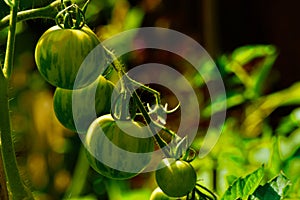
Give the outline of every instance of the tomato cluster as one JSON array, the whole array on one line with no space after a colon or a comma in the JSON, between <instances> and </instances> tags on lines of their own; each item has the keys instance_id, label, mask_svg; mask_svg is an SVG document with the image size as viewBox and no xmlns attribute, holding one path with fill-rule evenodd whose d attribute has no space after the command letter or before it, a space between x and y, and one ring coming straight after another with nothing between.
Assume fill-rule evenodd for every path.
<instances>
[{"instance_id":1,"label":"tomato cluster","mask_svg":"<svg viewBox=\"0 0 300 200\"><path fill-rule=\"evenodd\" d=\"M101 75L105 71L101 65L104 65L105 55L105 48L96 48L101 45L96 35L86 26L81 27L81 29L66 29L59 26L54 26L45 32L38 41L35 52L35 60L39 71L46 81L56 87L53 99L54 110L57 118L63 126L72 131L78 132L83 135L87 158L92 168L99 173L108 178L122 180L134 177L147 167L151 160L154 144L153 134L147 129L145 129L143 124L130 119L116 119L116 115L112 115L112 94L115 88L113 83ZM193 190L195 191L197 175L194 169L187 161L171 158L165 158L159 165L155 175L158 187L152 194L151 199L183 199ZM131 155L144 154L137 159ZM146 133L150 137L135 137L141 135L145 136Z\"/></svg>"},{"instance_id":2,"label":"tomato cluster","mask_svg":"<svg viewBox=\"0 0 300 200\"><path fill-rule=\"evenodd\" d=\"M116 179L126 179L134 177L145 168L151 159L151 153L154 148L154 142L150 134L148 138L140 138L129 135L127 132L134 132L138 134L148 129L142 129L142 124L131 120L122 121L118 119L118 123L110 114L111 110L112 94L115 88L113 83L101 75L103 68L99 59L105 60L103 49L97 46L101 45L96 35L85 25L80 29L65 29L58 26L54 26L46 31L41 37L38 42L35 51L35 60L39 71L44 78L52 85L56 87L53 99L54 112L60 123L69 130L85 135L85 140L86 154L92 168L99 173L109 178ZM130 159L130 155L125 152L140 153L148 153L147 156L142 156L138 163ZM111 145L121 149L123 153L112 152ZM135 169L129 172L118 170L120 166L124 168L128 168ZM101 159L107 159L111 161L110 165L105 164ZM86 57L89 58L86 62Z\"/></svg>"}]
</instances>

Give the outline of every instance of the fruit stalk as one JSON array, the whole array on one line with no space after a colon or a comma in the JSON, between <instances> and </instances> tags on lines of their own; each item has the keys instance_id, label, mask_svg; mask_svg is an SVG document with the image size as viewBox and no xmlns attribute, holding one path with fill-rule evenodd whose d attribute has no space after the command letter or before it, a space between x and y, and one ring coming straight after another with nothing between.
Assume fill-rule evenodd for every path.
<instances>
[{"instance_id":1,"label":"fruit stalk","mask_svg":"<svg viewBox=\"0 0 300 200\"><path fill-rule=\"evenodd\" d=\"M134 90L133 94L133 98L136 100L138 109L140 110L145 120L149 127L149 128L153 135L158 145L162 150L166 157L170 157L169 152L169 150L165 149L169 146L167 144L157 133L156 135L156 131L153 125L151 125L152 118L151 120L151 118L144 107L144 106L136 92ZM166 148L162 148L165 147L167 147Z\"/></svg>"},{"instance_id":2,"label":"fruit stalk","mask_svg":"<svg viewBox=\"0 0 300 200\"><path fill-rule=\"evenodd\" d=\"M1 116L0 120L1 142L0 141L3 164L9 195L11 199L33 199L32 194L25 186L22 181L18 170L14 147L11 132L11 122L9 110L9 100L8 93L9 81L12 70L13 62L14 50L15 36L16 22L17 12L19 4L19 0L12 1L10 19L10 27L8 35L6 54L4 66L0 71L0 106Z\"/></svg>"},{"instance_id":3,"label":"fruit stalk","mask_svg":"<svg viewBox=\"0 0 300 200\"><path fill-rule=\"evenodd\" d=\"M151 124L152 120L144 106L141 100L136 92L132 87L132 84L137 84L144 87L142 88L144 89L155 95L157 103L160 103L160 93L137 82L130 78L124 71L121 63L111 51L104 47L105 50L108 56L110 56L112 60L112 65L117 72L121 81L121 91L124 90L129 90L136 103L138 108L142 114L146 122L149 127L149 129L153 135L157 144L162 150L165 155L165 156L170 157L168 148L167 150L168 145L156 132L155 127ZM127 79L126 81L123 79ZM165 147L167 148L162 148Z\"/></svg>"}]
</instances>

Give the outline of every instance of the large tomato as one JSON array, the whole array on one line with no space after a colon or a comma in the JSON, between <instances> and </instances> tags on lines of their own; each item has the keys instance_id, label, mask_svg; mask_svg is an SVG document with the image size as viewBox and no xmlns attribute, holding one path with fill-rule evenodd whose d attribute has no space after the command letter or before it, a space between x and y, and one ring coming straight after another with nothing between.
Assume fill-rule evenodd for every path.
<instances>
[{"instance_id":1,"label":"large tomato","mask_svg":"<svg viewBox=\"0 0 300 200\"><path fill-rule=\"evenodd\" d=\"M156 181L158 185L165 194L171 197L182 197L186 195L190 192L192 191L196 184L196 180L197 178L196 173L192 166L187 162L180 160L176 160L167 158L162 160L163 161L159 164L159 168L155 173Z\"/></svg>"},{"instance_id":2,"label":"large tomato","mask_svg":"<svg viewBox=\"0 0 300 200\"><path fill-rule=\"evenodd\" d=\"M51 84L54 86L66 89L77 89L88 85L92 82L103 72L104 60L104 52L100 45L93 52L92 50L100 43L96 35L86 26L79 30L77 29L62 29L56 25L47 30L41 37L36 45L35 54L35 59L37 67L42 76ZM76 88L74 88L74 84L77 74L78 76L76 82ZM84 59L89 55L88 59Z\"/></svg>"},{"instance_id":3,"label":"large tomato","mask_svg":"<svg viewBox=\"0 0 300 200\"><path fill-rule=\"evenodd\" d=\"M96 171L106 177L113 179L119 179L119 180L132 178L142 171L149 163L151 159L151 154L154 149L154 142L149 131L145 133L145 128L138 123L133 121L115 121L109 113L96 119L89 128L87 133L85 142L87 157L90 164L94 169ZM140 138L132 136L132 132L136 135L140 134L145 136L146 133L149 137Z\"/></svg>"},{"instance_id":4,"label":"large tomato","mask_svg":"<svg viewBox=\"0 0 300 200\"><path fill-rule=\"evenodd\" d=\"M102 76L98 76L100 77L93 83L86 87L79 89L75 90L71 90L59 88L56 88L53 99L53 103L55 114L57 118L63 126L75 132L82 133L86 133L89 126L96 118L102 115L109 113L111 108L111 96L114 89L114 84Z\"/></svg>"}]
</instances>

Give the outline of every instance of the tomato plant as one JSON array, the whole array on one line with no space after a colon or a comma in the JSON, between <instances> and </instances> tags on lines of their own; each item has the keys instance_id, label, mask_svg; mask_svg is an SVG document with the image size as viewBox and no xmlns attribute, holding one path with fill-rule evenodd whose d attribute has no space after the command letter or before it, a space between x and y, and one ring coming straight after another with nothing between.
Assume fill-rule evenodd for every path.
<instances>
[{"instance_id":1,"label":"tomato plant","mask_svg":"<svg viewBox=\"0 0 300 200\"><path fill-rule=\"evenodd\" d=\"M101 59L101 54L103 57L103 52L97 51L95 53L91 52L100 42L95 34L86 25L80 29L63 29L57 25L48 29L40 38L36 46L35 53L35 59L37 67L41 74L48 82L54 86L66 89L77 89L88 85L96 79L101 72L101 64L105 63ZM89 54L88 61L84 63L84 61ZM76 87L74 85L76 79Z\"/></svg>"},{"instance_id":2,"label":"tomato plant","mask_svg":"<svg viewBox=\"0 0 300 200\"><path fill-rule=\"evenodd\" d=\"M105 176L109 178L116 179L127 179L131 178L136 175L144 169L151 160L151 156L147 155L142 156L140 160L134 161L126 152L141 153L149 153L153 151L154 147L154 142L149 131L149 138L139 138L129 135L128 131L136 132L134 133L139 134L145 134L144 131L139 123L132 121L119 121L119 126L110 114L104 115L96 119L90 126L87 133L86 138L85 144L87 149L87 157L91 165L96 171ZM131 172L121 171L115 168L118 167L125 167L132 169L133 168L137 171L132 173ZM108 159L112 161L111 163L112 167L105 165L100 159ZM117 153L111 146L111 143L117 147L125 151ZM124 127L127 131L125 132L119 127ZM110 142L105 141L106 137Z\"/></svg>"},{"instance_id":3,"label":"tomato plant","mask_svg":"<svg viewBox=\"0 0 300 200\"><path fill-rule=\"evenodd\" d=\"M71 90L59 88L56 88L53 99L54 110L57 118L65 127L73 131L81 133L85 133L91 123L95 118L110 112L111 104L111 99L112 93L114 89L114 84L102 76L98 76L100 77L93 83L83 88L76 90ZM94 100L90 99L94 96ZM92 103L95 103L93 108Z\"/></svg>"},{"instance_id":4,"label":"tomato plant","mask_svg":"<svg viewBox=\"0 0 300 200\"><path fill-rule=\"evenodd\" d=\"M0 200L35 199L113 199L130 200L134 199L197 200L217 200L219 195L221 200L244 199L299 199L300 175L299 147L300 123L299 104L300 86L299 82L281 91L273 91L268 84L275 80L267 80L268 74L278 54L277 48L272 45L252 45L241 47L228 55L222 55L218 60L217 66L226 85L227 97L221 98L214 102L208 99L209 84L205 86L205 78L213 83L212 67L209 63L201 64L201 74L196 75L190 65L173 58L169 52L148 55L147 49L117 57L119 49L110 47L110 43L102 43L98 38L105 40L114 34L139 26L146 10L154 11L156 1L150 4L145 0L140 3L133 1L85 1L56 0L41 8L35 8L41 1L0 0L1 13L0 30L0 47L7 45L4 62L0 51L0 178ZM137 65L150 59L169 62L175 67L179 63L178 71L189 81L200 99L201 123L196 120L190 123L198 125L198 135L190 146L186 145L190 138L180 135L178 122L185 120L183 101L177 102L169 88L160 87L155 83L143 84L142 80L134 80L134 74L126 71L132 63ZM214 122L212 116L217 116L222 109L221 103L227 104L228 119L224 123L223 132L211 151L202 159L197 158L197 153L201 153L214 138L207 135L210 122ZM53 26L43 33L38 42L34 41L31 50L26 39L30 38L35 30L35 18L47 18L55 21L57 25ZM144 74L168 80L178 88L186 88L175 80L166 78L154 70ZM126 46L131 43L144 46L144 40L119 40L116 42ZM156 25L172 26L167 16L155 20ZM113 81L120 81L117 89L106 75L112 71L118 76ZM18 33L23 45L14 51L15 37ZM56 117L64 127L80 134L68 133L58 124ZM88 3L92 4L88 21L85 13ZM179 44L180 52L190 52L191 46L187 48ZM114 88L119 95L116 100L110 101ZM162 154L159 158L153 156L153 150L161 150ZM52 99L53 87L44 87L45 81L56 88ZM168 103L178 105L174 110L168 110ZM152 167L157 170L152 173L141 174ZM19 169L29 177L24 179ZM13 61L16 61L16 70L13 70ZM130 157L141 153L142 157ZM150 196L151 188L157 187ZM204 57L199 54L199 62ZM149 35L152 42L155 36ZM110 68L103 70L108 63ZM148 138L138 137L147 134ZM41 25L47 25L46 19ZM29 181L32 187L26 186ZM19 55L14 58L14 52ZM36 64L38 70L33 70Z\"/></svg>"},{"instance_id":5,"label":"tomato plant","mask_svg":"<svg viewBox=\"0 0 300 200\"><path fill-rule=\"evenodd\" d=\"M192 166L187 162L179 160L169 159L165 159L160 163L159 168L155 173L156 181L158 185L164 193L171 197L182 197L186 195L193 190L194 186L195 188L197 178L196 173Z\"/></svg>"}]
</instances>

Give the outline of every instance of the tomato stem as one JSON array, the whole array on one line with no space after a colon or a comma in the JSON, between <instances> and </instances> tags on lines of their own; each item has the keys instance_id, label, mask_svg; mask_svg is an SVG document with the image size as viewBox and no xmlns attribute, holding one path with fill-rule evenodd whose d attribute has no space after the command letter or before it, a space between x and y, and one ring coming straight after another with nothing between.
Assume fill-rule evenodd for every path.
<instances>
[{"instance_id":1,"label":"tomato stem","mask_svg":"<svg viewBox=\"0 0 300 200\"><path fill-rule=\"evenodd\" d=\"M121 63L112 51L108 50L107 48L103 46L104 49L108 55L112 60L112 62L111 60L112 65L117 72L121 81L121 90L125 88L124 87L125 84L123 79L126 78L130 83L140 87L141 88L151 93L155 96L156 102L157 105L161 105L160 93L157 91L149 87L148 87L141 83L129 77L127 73L125 73L123 67Z\"/></svg>"},{"instance_id":2,"label":"tomato stem","mask_svg":"<svg viewBox=\"0 0 300 200\"><path fill-rule=\"evenodd\" d=\"M85 24L85 16L83 11L75 4L71 4L63 9L59 12L58 13L55 18L55 21L58 26L63 29L81 29Z\"/></svg>"},{"instance_id":3,"label":"tomato stem","mask_svg":"<svg viewBox=\"0 0 300 200\"><path fill-rule=\"evenodd\" d=\"M17 16L16 21L18 22L28 20L30 19L43 18L55 19L55 17L57 14L61 4L60 1L61 0L58 0L53 2L49 5L44 7L27 10L23 11L17 12ZM1 30L6 27L9 26L10 17L12 16L8 15L6 16L0 20L0 30Z\"/></svg>"},{"instance_id":4,"label":"tomato stem","mask_svg":"<svg viewBox=\"0 0 300 200\"><path fill-rule=\"evenodd\" d=\"M20 176L17 165L13 141L12 142L11 124L11 120L9 110L9 101L8 92L9 82L12 70L13 64L14 49L15 39L15 34L17 19L17 13L20 0L14 0L11 8L10 21L10 27L8 36L7 46L3 70L1 67L0 74L0 105L1 115L0 122L1 140L0 144L2 156L3 163L9 195L13 199L33 199L32 193L29 190L23 183Z\"/></svg>"},{"instance_id":5,"label":"tomato stem","mask_svg":"<svg viewBox=\"0 0 300 200\"><path fill-rule=\"evenodd\" d=\"M103 47L112 61L111 60L112 65L117 72L119 76L121 85L121 92L125 90L125 91L129 91L131 93L135 103L136 103L137 107L140 111L147 124L155 139L158 145L162 150L167 157L171 157L170 156L168 145L157 133L154 126L154 122L149 115L140 98L133 87L134 84L137 85L155 95L156 101L157 104L160 105L160 94L159 92L140 83L132 79L125 73L122 65L118 58L114 55L114 53L109 50L105 47Z\"/></svg>"},{"instance_id":6,"label":"tomato stem","mask_svg":"<svg viewBox=\"0 0 300 200\"><path fill-rule=\"evenodd\" d=\"M160 93L157 91L151 88L144 85L145 84L140 83L137 81L129 77L128 74L124 74L124 75L126 78L127 79L133 84L138 86L143 89L151 93L155 96L156 102L157 105L161 105Z\"/></svg>"},{"instance_id":7,"label":"tomato stem","mask_svg":"<svg viewBox=\"0 0 300 200\"><path fill-rule=\"evenodd\" d=\"M165 156L170 157L170 155L168 145L156 132L156 131L153 125L151 124L152 120L144 106L141 100L135 91L133 93L133 97L135 100L137 104L138 109L140 110L145 120L148 125L148 126L154 137L158 145L162 150L164 152ZM164 148L165 147L167 148Z\"/></svg>"}]
</instances>

